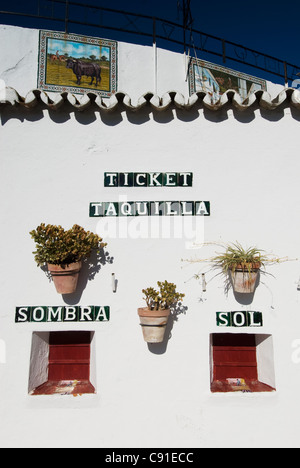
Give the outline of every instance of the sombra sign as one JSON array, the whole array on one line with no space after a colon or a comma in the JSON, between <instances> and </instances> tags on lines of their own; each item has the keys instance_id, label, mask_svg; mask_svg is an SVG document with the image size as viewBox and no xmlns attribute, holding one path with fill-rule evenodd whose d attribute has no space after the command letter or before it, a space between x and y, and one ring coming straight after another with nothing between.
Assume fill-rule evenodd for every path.
<instances>
[{"instance_id":1,"label":"sombra sign","mask_svg":"<svg viewBox=\"0 0 300 468\"><path fill-rule=\"evenodd\" d=\"M220 327L263 327L263 316L261 312L251 311L235 311L233 312L217 312L217 326Z\"/></svg>"},{"instance_id":2,"label":"sombra sign","mask_svg":"<svg viewBox=\"0 0 300 468\"><path fill-rule=\"evenodd\" d=\"M63 322L67 323L74 322L98 322L109 321L110 317L110 308L107 306L25 306L16 308L15 321L16 323L37 322Z\"/></svg>"}]
</instances>

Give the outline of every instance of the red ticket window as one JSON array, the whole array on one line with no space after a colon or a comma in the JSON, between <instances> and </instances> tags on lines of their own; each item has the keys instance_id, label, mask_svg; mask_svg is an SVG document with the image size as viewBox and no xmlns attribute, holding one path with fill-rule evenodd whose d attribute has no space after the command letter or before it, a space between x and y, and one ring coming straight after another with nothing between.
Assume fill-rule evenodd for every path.
<instances>
[{"instance_id":1,"label":"red ticket window","mask_svg":"<svg viewBox=\"0 0 300 468\"><path fill-rule=\"evenodd\" d=\"M90 332L69 332L67 333L50 333L50 339L48 376L48 380L52 381L69 380L84 380L88 381L90 374Z\"/></svg>"},{"instance_id":2,"label":"red ticket window","mask_svg":"<svg viewBox=\"0 0 300 468\"><path fill-rule=\"evenodd\" d=\"M46 382L34 390L34 395L51 394L59 394L66 395L68 394L79 395L87 393L95 393L95 389L90 382L90 367L91 345L91 332L51 332L49 336L48 378Z\"/></svg>"},{"instance_id":3,"label":"red ticket window","mask_svg":"<svg viewBox=\"0 0 300 468\"><path fill-rule=\"evenodd\" d=\"M236 391L253 392L265 392L274 391L273 387L259 380L259 375L257 353L258 340L255 334L225 334L221 333L212 335L212 375L211 392L232 392Z\"/></svg>"}]
</instances>

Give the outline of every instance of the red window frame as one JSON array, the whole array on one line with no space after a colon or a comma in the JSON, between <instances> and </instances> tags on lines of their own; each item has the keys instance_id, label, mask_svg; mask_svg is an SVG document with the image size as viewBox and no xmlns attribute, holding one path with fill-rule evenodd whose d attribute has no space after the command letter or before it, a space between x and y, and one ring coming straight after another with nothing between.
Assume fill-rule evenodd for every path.
<instances>
[{"instance_id":1,"label":"red window frame","mask_svg":"<svg viewBox=\"0 0 300 468\"><path fill-rule=\"evenodd\" d=\"M256 336L253 334L216 333L211 335L212 355L212 376L211 389L212 393L241 391L250 392L267 392L274 391L274 389L258 380L257 346L256 341ZM244 382L239 385L239 381Z\"/></svg>"},{"instance_id":2,"label":"red window frame","mask_svg":"<svg viewBox=\"0 0 300 468\"><path fill-rule=\"evenodd\" d=\"M95 389L90 380L90 365L91 345L92 333L85 331L78 332L69 331L67 332L50 332L49 341L48 376L48 381L34 390L33 395L52 394L71 394L75 395L89 393L95 393Z\"/></svg>"}]
</instances>

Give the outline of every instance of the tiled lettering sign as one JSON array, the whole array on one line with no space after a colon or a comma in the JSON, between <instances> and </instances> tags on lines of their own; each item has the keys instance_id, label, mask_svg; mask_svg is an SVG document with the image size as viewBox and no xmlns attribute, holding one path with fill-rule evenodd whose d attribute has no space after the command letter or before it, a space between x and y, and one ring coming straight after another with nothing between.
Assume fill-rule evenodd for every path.
<instances>
[{"instance_id":1,"label":"tiled lettering sign","mask_svg":"<svg viewBox=\"0 0 300 468\"><path fill-rule=\"evenodd\" d=\"M131 172L129 173L106 172L104 175L104 186L107 187L191 187L193 184L193 173L189 172L182 172L178 173L174 172L163 173L159 172L149 173L144 172L140 173Z\"/></svg>"},{"instance_id":2,"label":"tiled lettering sign","mask_svg":"<svg viewBox=\"0 0 300 468\"><path fill-rule=\"evenodd\" d=\"M130 201L128 202L98 202L90 203L90 217L107 217L130 216L210 216L210 202L206 201L140 201L138 202Z\"/></svg>"},{"instance_id":3,"label":"tiled lettering sign","mask_svg":"<svg viewBox=\"0 0 300 468\"><path fill-rule=\"evenodd\" d=\"M234 312L217 312L217 326L220 327L263 327L263 315L261 312L249 311L236 311Z\"/></svg>"},{"instance_id":4,"label":"tiled lettering sign","mask_svg":"<svg viewBox=\"0 0 300 468\"><path fill-rule=\"evenodd\" d=\"M110 308L107 306L25 306L16 308L15 321L16 323L37 322L63 322L67 323L74 322L98 322L109 321L110 317Z\"/></svg>"}]
</instances>

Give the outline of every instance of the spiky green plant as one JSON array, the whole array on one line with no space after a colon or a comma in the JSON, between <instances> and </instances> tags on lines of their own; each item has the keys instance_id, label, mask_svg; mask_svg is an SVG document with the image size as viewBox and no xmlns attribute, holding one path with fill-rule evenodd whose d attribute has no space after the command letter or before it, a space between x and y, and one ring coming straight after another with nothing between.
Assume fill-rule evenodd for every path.
<instances>
[{"instance_id":1,"label":"spiky green plant","mask_svg":"<svg viewBox=\"0 0 300 468\"><path fill-rule=\"evenodd\" d=\"M84 259L90 257L93 250L99 250L108 244L102 242L102 238L96 234L86 231L80 226L76 224L70 229L66 231L60 224L59 226L41 223L36 229L29 232L36 245L36 251L33 252L37 265L42 266L47 263L64 266Z\"/></svg>"},{"instance_id":2,"label":"spiky green plant","mask_svg":"<svg viewBox=\"0 0 300 468\"><path fill-rule=\"evenodd\" d=\"M182 300L185 295L181 293L176 292L176 286L174 283L170 283L166 281L162 282L157 281L157 284L160 290L158 291L151 287L146 289L141 290L145 295L144 299L146 303L149 310L164 310L168 309L173 305L177 303Z\"/></svg>"},{"instance_id":3,"label":"spiky green plant","mask_svg":"<svg viewBox=\"0 0 300 468\"><path fill-rule=\"evenodd\" d=\"M245 250L238 241L237 243L231 244L228 245L225 252L217 255L211 259L214 265L221 268L225 274L230 270L235 272L237 268L241 269L250 273L255 269L259 268L265 264L269 259L263 250L258 249L255 247L251 247Z\"/></svg>"}]
</instances>

